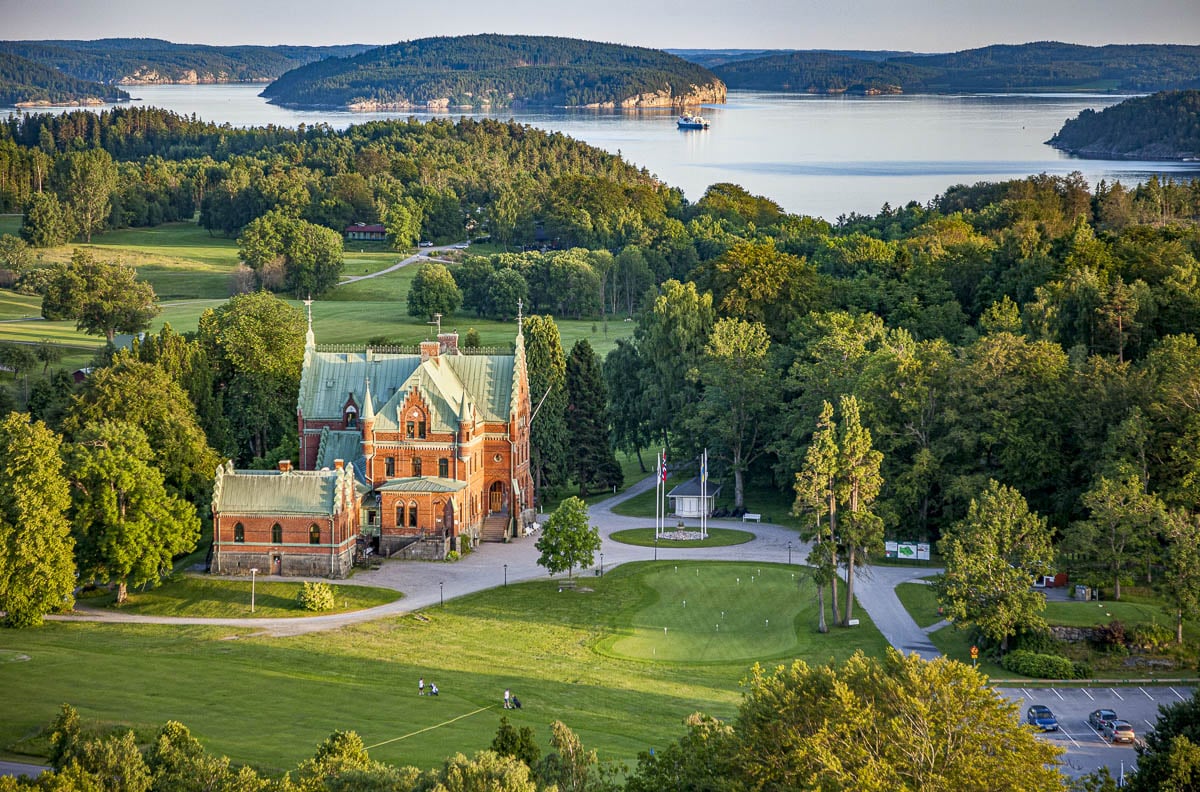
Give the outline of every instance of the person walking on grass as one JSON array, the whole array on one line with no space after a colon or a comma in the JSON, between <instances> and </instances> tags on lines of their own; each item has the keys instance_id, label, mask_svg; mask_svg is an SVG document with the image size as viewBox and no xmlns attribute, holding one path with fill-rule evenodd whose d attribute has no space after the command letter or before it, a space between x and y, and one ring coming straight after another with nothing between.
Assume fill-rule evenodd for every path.
<instances>
[{"instance_id":1,"label":"person walking on grass","mask_svg":"<svg viewBox=\"0 0 1200 792\"><path fill-rule=\"evenodd\" d=\"M418 685L418 689L419 695L424 695L424 687L425 685L423 677L420 677Z\"/></svg>"},{"instance_id":2,"label":"person walking on grass","mask_svg":"<svg viewBox=\"0 0 1200 792\"><path fill-rule=\"evenodd\" d=\"M512 709L511 701L511 697L510 690L506 688L503 695L503 705L504 709Z\"/></svg>"}]
</instances>

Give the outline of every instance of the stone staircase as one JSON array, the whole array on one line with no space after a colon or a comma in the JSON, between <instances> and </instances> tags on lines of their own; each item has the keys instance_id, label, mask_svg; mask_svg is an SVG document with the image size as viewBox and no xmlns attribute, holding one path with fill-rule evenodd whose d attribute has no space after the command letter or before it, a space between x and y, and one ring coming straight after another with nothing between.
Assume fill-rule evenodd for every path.
<instances>
[{"instance_id":1,"label":"stone staircase","mask_svg":"<svg viewBox=\"0 0 1200 792\"><path fill-rule=\"evenodd\" d=\"M503 542L505 538L505 533L510 519L508 513L497 513L489 515L485 518L481 529L480 541L485 542Z\"/></svg>"}]
</instances>

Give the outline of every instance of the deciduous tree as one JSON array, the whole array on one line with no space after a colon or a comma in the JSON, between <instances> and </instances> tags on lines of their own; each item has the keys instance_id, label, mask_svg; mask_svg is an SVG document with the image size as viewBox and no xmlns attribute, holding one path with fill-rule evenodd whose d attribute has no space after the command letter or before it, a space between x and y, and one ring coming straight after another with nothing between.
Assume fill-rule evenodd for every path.
<instances>
[{"instance_id":1,"label":"deciduous tree","mask_svg":"<svg viewBox=\"0 0 1200 792\"><path fill-rule=\"evenodd\" d=\"M545 568L552 575L567 570L569 578L574 568L590 566L593 562L595 553L600 550L601 542L598 528L590 524L586 502L577 497L572 496L565 499L549 517L544 525L542 535L536 543L536 548L541 554L537 563Z\"/></svg>"},{"instance_id":2,"label":"deciduous tree","mask_svg":"<svg viewBox=\"0 0 1200 792\"><path fill-rule=\"evenodd\" d=\"M462 303L462 294L449 270L443 265L435 262L427 262L422 264L413 280L407 299L408 315L416 317L429 318L436 314L448 316L454 313Z\"/></svg>"},{"instance_id":3,"label":"deciduous tree","mask_svg":"<svg viewBox=\"0 0 1200 792\"><path fill-rule=\"evenodd\" d=\"M935 582L939 602L947 616L959 623L975 625L983 635L1005 647L1009 638L1019 630L1037 629L1043 625L1040 614L1045 607L1044 597L1031 588L1037 577L1050 571L1054 553L1051 541L1052 532L1044 518L1030 512L1024 498L1014 489L989 480L987 488L971 501L966 518L950 527L937 545L945 563L945 571Z\"/></svg>"},{"instance_id":4,"label":"deciduous tree","mask_svg":"<svg viewBox=\"0 0 1200 792\"><path fill-rule=\"evenodd\" d=\"M124 422L105 421L85 427L65 456L73 501L72 520L82 578L118 584L117 603L126 602L128 586L155 583L170 571L173 557L193 550L201 532L195 508L176 495L166 492L162 473L149 462L153 455L145 435L138 427Z\"/></svg>"},{"instance_id":5,"label":"deciduous tree","mask_svg":"<svg viewBox=\"0 0 1200 792\"><path fill-rule=\"evenodd\" d=\"M40 422L30 423L26 414L12 412L0 421L0 609L7 613L6 624L19 627L39 625L44 614L70 608L74 602L72 593L76 584L73 552L74 546L66 513L70 502L60 451L61 439Z\"/></svg>"},{"instance_id":6,"label":"deciduous tree","mask_svg":"<svg viewBox=\"0 0 1200 792\"><path fill-rule=\"evenodd\" d=\"M1200 523L1195 516L1182 510L1172 510L1163 515L1162 539L1166 542L1162 563L1162 572L1159 582L1160 591L1169 604L1176 623L1176 643L1183 645L1183 624L1185 618L1194 618L1200 614Z\"/></svg>"},{"instance_id":7,"label":"deciduous tree","mask_svg":"<svg viewBox=\"0 0 1200 792\"><path fill-rule=\"evenodd\" d=\"M1072 523L1064 533L1063 544L1071 553L1073 568L1099 572L1112 586L1112 599L1120 600L1122 578L1127 576L1131 568L1144 567L1147 554L1155 547L1154 527L1158 521L1162 506L1158 499L1145 491L1142 480L1135 471L1126 476L1118 478L1101 475L1082 497L1081 504L1091 512L1089 520Z\"/></svg>"},{"instance_id":8,"label":"deciduous tree","mask_svg":"<svg viewBox=\"0 0 1200 792\"><path fill-rule=\"evenodd\" d=\"M102 334L111 343L116 333L136 333L146 329L160 311L154 291L150 284L137 280L135 268L125 264L98 260L87 249L75 249L70 263L57 266L48 283L42 306L42 316L48 319L75 319L77 329L92 334Z\"/></svg>"}]
</instances>

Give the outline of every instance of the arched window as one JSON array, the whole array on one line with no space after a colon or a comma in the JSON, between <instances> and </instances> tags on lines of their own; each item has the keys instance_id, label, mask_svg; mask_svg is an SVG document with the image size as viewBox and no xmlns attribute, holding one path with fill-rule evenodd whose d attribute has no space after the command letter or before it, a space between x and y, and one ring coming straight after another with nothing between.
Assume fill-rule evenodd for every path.
<instances>
[{"instance_id":1,"label":"arched window","mask_svg":"<svg viewBox=\"0 0 1200 792\"><path fill-rule=\"evenodd\" d=\"M272 543L279 544L283 542L283 531L282 526L278 523L272 524L272 540L271 538Z\"/></svg>"},{"instance_id":2,"label":"arched window","mask_svg":"<svg viewBox=\"0 0 1200 792\"><path fill-rule=\"evenodd\" d=\"M402 502L396 505L395 520L396 527L402 527L405 523L405 506Z\"/></svg>"},{"instance_id":3,"label":"arched window","mask_svg":"<svg viewBox=\"0 0 1200 792\"><path fill-rule=\"evenodd\" d=\"M409 527L417 527L418 523L418 510L417 503L414 501L409 503Z\"/></svg>"},{"instance_id":4,"label":"arched window","mask_svg":"<svg viewBox=\"0 0 1200 792\"><path fill-rule=\"evenodd\" d=\"M412 461L412 474L414 477L418 477L422 476L422 463L420 457L414 457Z\"/></svg>"},{"instance_id":5,"label":"arched window","mask_svg":"<svg viewBox=\"0 0 1200 792\"><path fill-rule=\"evenodd\" d=\"M244 526L240 521L234 525L234 543L241 543L245 541L245 531Z\"/></svg>"},{"instance_id":6,"label":"arched window","mask_svg":"<svg viewBox=\"0 0 1200 792\"><path fill-rule=\"evenodd\" d=\"M318 524L315 523L310 526L310 544L315 545L320 544L320 528Z\"/></svg>"}]
</instances>

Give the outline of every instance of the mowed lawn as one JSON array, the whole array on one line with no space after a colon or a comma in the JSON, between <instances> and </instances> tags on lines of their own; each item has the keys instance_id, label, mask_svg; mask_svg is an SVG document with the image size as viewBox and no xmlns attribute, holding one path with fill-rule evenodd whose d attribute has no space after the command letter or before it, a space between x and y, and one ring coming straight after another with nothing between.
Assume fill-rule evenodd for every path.
<instances>
[{"instance_id":1,"label":"mowed lawn","mask_svg":"<svg viewBox=\"0 0 1200 792\"><path fill-rule=\"evenodd\" d=\"M545 748L552 720L562 719L606 760L633 764L639 751L662 746L682 734L682 720L693 711L732 716L741 698L740 682L756 659L771 665L799 656L815 664L846 657L856 649L878 654L886 644L864 615L861 627L818 635L812 586L799 568L758 564L680 564L662 562L623 565L601 578L582 578L577 589L560 592L557 580L536 581L478 593L423 612L305 636L272 638L233 628L71 623L51 623L42 629L0 632L0 689L5 690L5 717L0 719L0 750L12 755L45 747L37 735L63 701L72 703L86 720L148 730L171 718L185 722L210 750L271 770L292 768L334 729L355 729L378 760L429 767L458 750L469 754L489 745L498 725L502 692L507 687L523 700L524 709L506 713L516 726L530 726ZM416 682L421 677L442 689L438 698L416 696ZM730 641L718 641L714 632L724 610ZM665 625L668 641L658 641Z\"/></svg>"}]
</instances>

